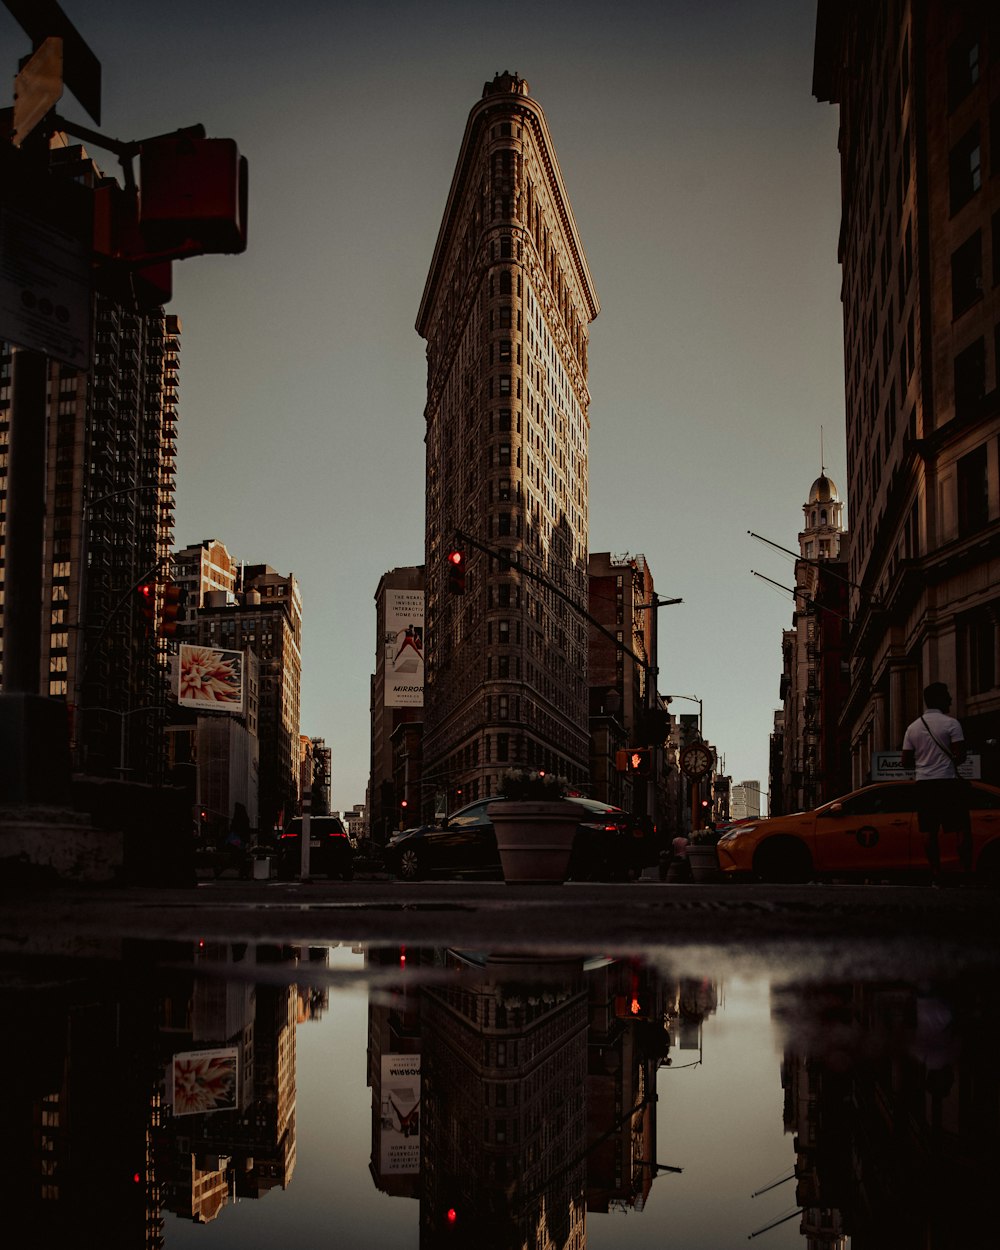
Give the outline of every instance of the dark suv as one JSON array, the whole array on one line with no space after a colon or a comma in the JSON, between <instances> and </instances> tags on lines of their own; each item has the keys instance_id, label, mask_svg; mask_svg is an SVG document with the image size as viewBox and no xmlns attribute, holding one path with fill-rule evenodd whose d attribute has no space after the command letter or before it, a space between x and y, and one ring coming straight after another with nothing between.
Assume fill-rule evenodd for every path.
<instances>
[{"instance_id":1,"label":"dark suv","mask_svg":"<svg viewBox=\"0 0 1000 1250\"><path fill-rule=\"evenodd\" d=\"M311 816L309 824L310 848L309 874L324 874L328 876L341 876L345 881L353 878L354 847L341 819L331 816ZM280 878L291 878L299 875L301 860L302 818L295 818L286 826L279 839L277 854L277 871Z\"/></svg>"}]
</instances>

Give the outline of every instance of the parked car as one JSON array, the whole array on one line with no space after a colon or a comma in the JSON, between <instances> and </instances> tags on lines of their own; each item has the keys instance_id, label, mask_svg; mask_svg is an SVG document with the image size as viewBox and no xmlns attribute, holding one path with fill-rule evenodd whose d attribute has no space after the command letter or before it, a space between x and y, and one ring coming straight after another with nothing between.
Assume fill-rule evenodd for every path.
<instances>
[{"instance_id":1,"label":"parked car","mask_svg":"<svg viewBox=\"0 0 1000 1250\"><path fill-rule=\"evenodd\" d=\"M354 846L341 820L331 816L312 816L309 823L310 853L309 872L351 880L354 874ZM279 877L288 878L297 876L300 870L301 854L302 818L292 819L279 837L277 852L277 872Z\"/></svg>"},{"instance_id":2,"label":"parked car","mask_svg":"<svg viewBox=\"0 0 1000 1250\"><path fill-rule=\"evenodd\" d=\"M426 876L478 875L501 879L503 875L494 831L487 809L497 795L468 805L440 820L395 833L385 848L385 862L389 873L404 880L416 880ZM580 820L569 870L570 878L606 880L627 876L657 862L657 851L652 845L653 839L634 818L622 809L587 798L574 796L569 800L580 807Z\"/></svg>"},{"instance_id":3,"label":"parked car","mask_svg":"<svg viewBox=\"0 0 1000 1250\"><path fill-rule=\"evenodd\" d=\"M804 881L819 876L861 876L926 871L927 866L924 839L918 828L916 812L916 783L908 780L869 785L807 812L753 821L731 828L720 837L717 848L721 869L730 877L749 876L764 881ZM973 869L983 877L1000 878L1000 788L980 782L969 782L969 796L973 846ZM959 869L956 835L940 836L942 871L954 873Z\"/></svg>"}]
</instances>

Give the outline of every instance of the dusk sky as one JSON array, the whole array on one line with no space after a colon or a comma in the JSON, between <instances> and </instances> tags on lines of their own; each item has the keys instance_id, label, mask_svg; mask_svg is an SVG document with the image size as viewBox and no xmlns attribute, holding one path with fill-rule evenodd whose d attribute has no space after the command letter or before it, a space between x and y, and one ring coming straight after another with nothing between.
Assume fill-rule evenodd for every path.
<instances>
[{"instance_id":1,"label":"dusk sky","mask_svg":"<svg viewBox=\"0 0 1000 1250\"><path fill-rule=\"evenodd\" d=\"M60 0L104 68L102 133L131 140L202 122L210 136L235 138L251 169L248 252L175 263L172 311L183 321L176 546L217 536L236 557L296 574L304 602L301 732L325 738L333 753L333 806L342 809L364 801L369 765L369 677L375 662L374 591L386 569L423 563L425 356L414 323L469 111L496 71L518 72L545 112L602 309L590 337L590 550L645 555L659 594L684 600L660 611L660 691L703 699L705 731L734 780L767 779L768 738L778 702L782 630L791 624L792 599L750 571L791 586L794 562L746 533L795 549L809 487L821 469L821 428L826 470L845 493L837 110L812 98L815 0L666 0L644 3L325 0ZM0 64L9 84L30 44L6 10L0 7ZM61 107L67 117L91 124L68 93ZM109 173L115 158L91 151Z\"/></svg>"}]
</instances>

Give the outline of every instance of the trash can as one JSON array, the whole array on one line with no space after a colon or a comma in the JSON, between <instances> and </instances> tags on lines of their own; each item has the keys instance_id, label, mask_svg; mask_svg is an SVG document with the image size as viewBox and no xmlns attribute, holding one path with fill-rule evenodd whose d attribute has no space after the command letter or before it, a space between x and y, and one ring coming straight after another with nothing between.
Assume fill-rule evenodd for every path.
<instances>
[{"instance_id":1,"label":"trash can","mask_svg":"<svg viewBox=\"0 0 1000 1250\"><path fill-rule=\"evenodd\" d=\"M270 853L264 852L262 853L254 853L253 857L252 872L252 876L254 880L268 880L271 876L271 872L272 858Z\"/></svg>"}]
</instances>

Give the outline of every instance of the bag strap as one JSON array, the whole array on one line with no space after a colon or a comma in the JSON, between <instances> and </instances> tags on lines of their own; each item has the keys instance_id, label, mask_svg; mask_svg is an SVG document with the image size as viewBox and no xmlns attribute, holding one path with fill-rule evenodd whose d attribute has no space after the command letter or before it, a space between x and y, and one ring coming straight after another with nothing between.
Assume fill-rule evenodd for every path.
<instances>
[{"instance_id":1,"label":"bag strap","mask_svg":"<svg viewBox=\"0 0 1000 1250\"><path fill-rule=\"evenodd\" d=\"M947 756L953 768L956 778L960 777L958 765L952 752L942 745L926 721L925 717L922 714L920 718L925 728L937 747Z\"/></svg>"}]
</instances>

